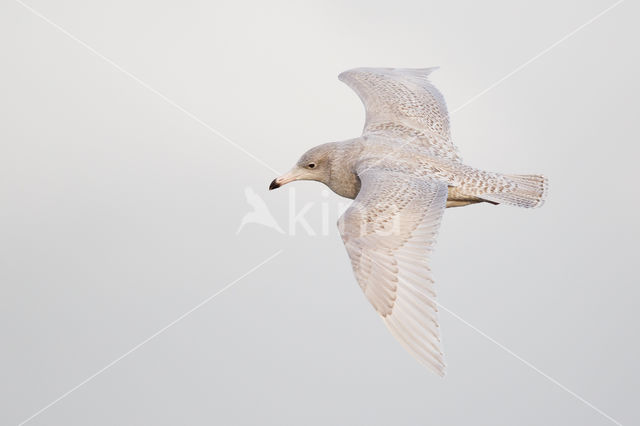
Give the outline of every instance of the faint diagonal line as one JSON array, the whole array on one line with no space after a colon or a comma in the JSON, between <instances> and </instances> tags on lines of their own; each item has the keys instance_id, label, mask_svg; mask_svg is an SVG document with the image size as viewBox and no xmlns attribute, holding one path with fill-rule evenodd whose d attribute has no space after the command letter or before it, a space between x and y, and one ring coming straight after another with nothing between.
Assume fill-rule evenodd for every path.
<instances>
[{"instance_id":1,"label":"faint diagonal line","mask_svg":"<svg viewBox=\"0 0 640 426\"><path fill-rule=\"evenodd\" d=\"M623 426L622 424L585 399L569 389L558 381L547 374L508 348L491 337L481 330L470 323L454 312L444 306L434 298L428 295L423 294L426 298L444 310L494 344L536 372L592 409L612 422L619 426ZM385 268L378 261L370 257L369 260L381 268Z\"/></svg>"},{"instance_id":2,"label":"faint diagonal line","mask_svg":"<svg viewBox=\"0 0 640 426\"><path fill-rule=\"evenodd\" d=\"M517 359L525 365L539 374L569 394L618 426L623 426L621 423L579 395L568 388L564 385L535 366L496 340L461 317L457 314L436 301L434 301L438 306L451 315L472 329L510 355Z\"/></svg>"},{"instance_id":3,"label":"faint diagonal line","mask_svg":"<svg viewBox=\"0 0 640 426\"><path fill-rule=\"evenodd\" d=\"M284 251L280 250L275 253L249 270L245 273L231 282L215 293L208 297L198 304L171 322L142 341L120 356L115 359L57 398L23 421L17 426L22 426L41 414L54 405L110 368L140 348L153 339L161 334L203 306L264 265L272 260Z\"/></svg>"},{"instance_id":4,"label":"faint diagonal line","mask_svg":"<svg viewBox=\"0 0 640 426\"><path fill-rule=\"evenodd\" d=\"M505 81L522 70L536 60L548 53L556 47L577 33L597 20L604 15L618 6L626 0L619 0L596 15L561 38L510 72L480 92L473 96L465 102L450 112L453 114L461 110Z\"/></svg>"},{"instance_id":5,"label":"faint diagonal line","mask_svg":"<svg viewBox=\"0 0 640 426\"><path fill-rule=\"evenodd\" d=\"M461 110L502 83L544 55L548 53L556 47L582 30L625 1L626 0L619 0L596 15L581 25L528 60L477 94L470 98L458 107L451 111L451 115ZM405 146L412 142L416 138L413 138L404 142L397 147L392 152L387 154L359 173L360 176L373 168L391 155Z\"/></svg>"},{"instance_id":6,"label":"faint diagonal line","mask_svg":"<svg viewBox=\"0 0 640 426\"><path fill-rule=\"evenodd\" d=\"M48 18L35 9L20 0L14 0L19 4L26 9L91 52L93 54L106 62L145 88L159 97L220 138L279 176L279 172L264 161L211 126L194 114L151 86L106 56L96 50L91 46L78 38L59 25Z\"/></svg>"}]
</instances>

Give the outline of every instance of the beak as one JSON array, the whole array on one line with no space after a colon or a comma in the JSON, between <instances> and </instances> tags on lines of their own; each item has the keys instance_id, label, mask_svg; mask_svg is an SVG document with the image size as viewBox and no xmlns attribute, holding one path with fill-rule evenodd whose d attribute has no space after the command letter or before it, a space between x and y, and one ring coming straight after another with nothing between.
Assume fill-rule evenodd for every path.
<instances>
[{"instance_id":1,"label":"beak","mask_svg":"<svg viewBox=\"0 0 640 426\"><path fill-rule=\"evenodd\" d=\"M271 182L269 186L269 190L276 189L287 183L297 180L301 174L299 169L295 168L283 175L275 179Z\"/></svg>"}]
</instances>

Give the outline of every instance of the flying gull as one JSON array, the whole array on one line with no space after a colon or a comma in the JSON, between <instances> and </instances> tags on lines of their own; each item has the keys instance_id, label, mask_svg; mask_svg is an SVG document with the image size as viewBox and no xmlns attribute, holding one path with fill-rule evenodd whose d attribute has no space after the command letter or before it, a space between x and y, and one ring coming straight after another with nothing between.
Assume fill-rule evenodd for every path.
<instances>
[{"instance_id":1,"label":"flying gull","mask_svg":"<svg viewBox=\"0 0 640 426\"><path fill-rule=\"evenodd\" d=\"M448 114L443 96L427 79L433 69L358 68L344 72L338 77L357 93L365 106L366 119L362 135L354 139L323 144L307 151L289 172L273 180L268 189L274 189L295 180L312 180L322 182L337 194L355 200L337 223L359 285L390 331L405 348L423 364L441 376L445 373L437 316L438 311L434 282L429 263L442 216L446 207L459 207L477 203L504 204L527 208L539 207L544 203L548 180L542 175L517 175L483 171L464 164L451 138Z\"/></svg>"}]
</instances>

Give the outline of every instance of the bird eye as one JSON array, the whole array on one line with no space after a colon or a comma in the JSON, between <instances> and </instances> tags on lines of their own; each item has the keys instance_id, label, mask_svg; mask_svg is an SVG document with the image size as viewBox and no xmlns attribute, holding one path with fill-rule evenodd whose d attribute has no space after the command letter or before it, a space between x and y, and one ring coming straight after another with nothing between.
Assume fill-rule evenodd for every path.
<instances>
[{"instance_id":1,"label":"bird eye","mask_svg":"<svg viewBox=\"0 0 640 426\"><path fill-rule=\"evenodd\" d=\"M315 168L316 166L316 164L314 163L309 163L307 167L311 169Z\"/></svg>"}]
</instances>

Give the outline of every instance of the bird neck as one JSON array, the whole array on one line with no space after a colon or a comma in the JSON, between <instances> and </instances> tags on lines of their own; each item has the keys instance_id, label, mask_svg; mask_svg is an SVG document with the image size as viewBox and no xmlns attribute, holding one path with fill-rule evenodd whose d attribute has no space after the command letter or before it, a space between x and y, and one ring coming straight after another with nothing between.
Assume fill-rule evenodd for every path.
<instances>
[{"instance_id":1,"label":"bird neck","mask_svg":"<svg viewBox=\"0 0 640 426\"><path fill-rule=\"evenodd\" d=\"M332 191L341 196L352 199L356 197L360 189L360 180L355 172L356 161L363 145L357 139L343 142L337 143L331 154L331 167L328 181L325 183Z\"/></svg>"}]
</instances>

